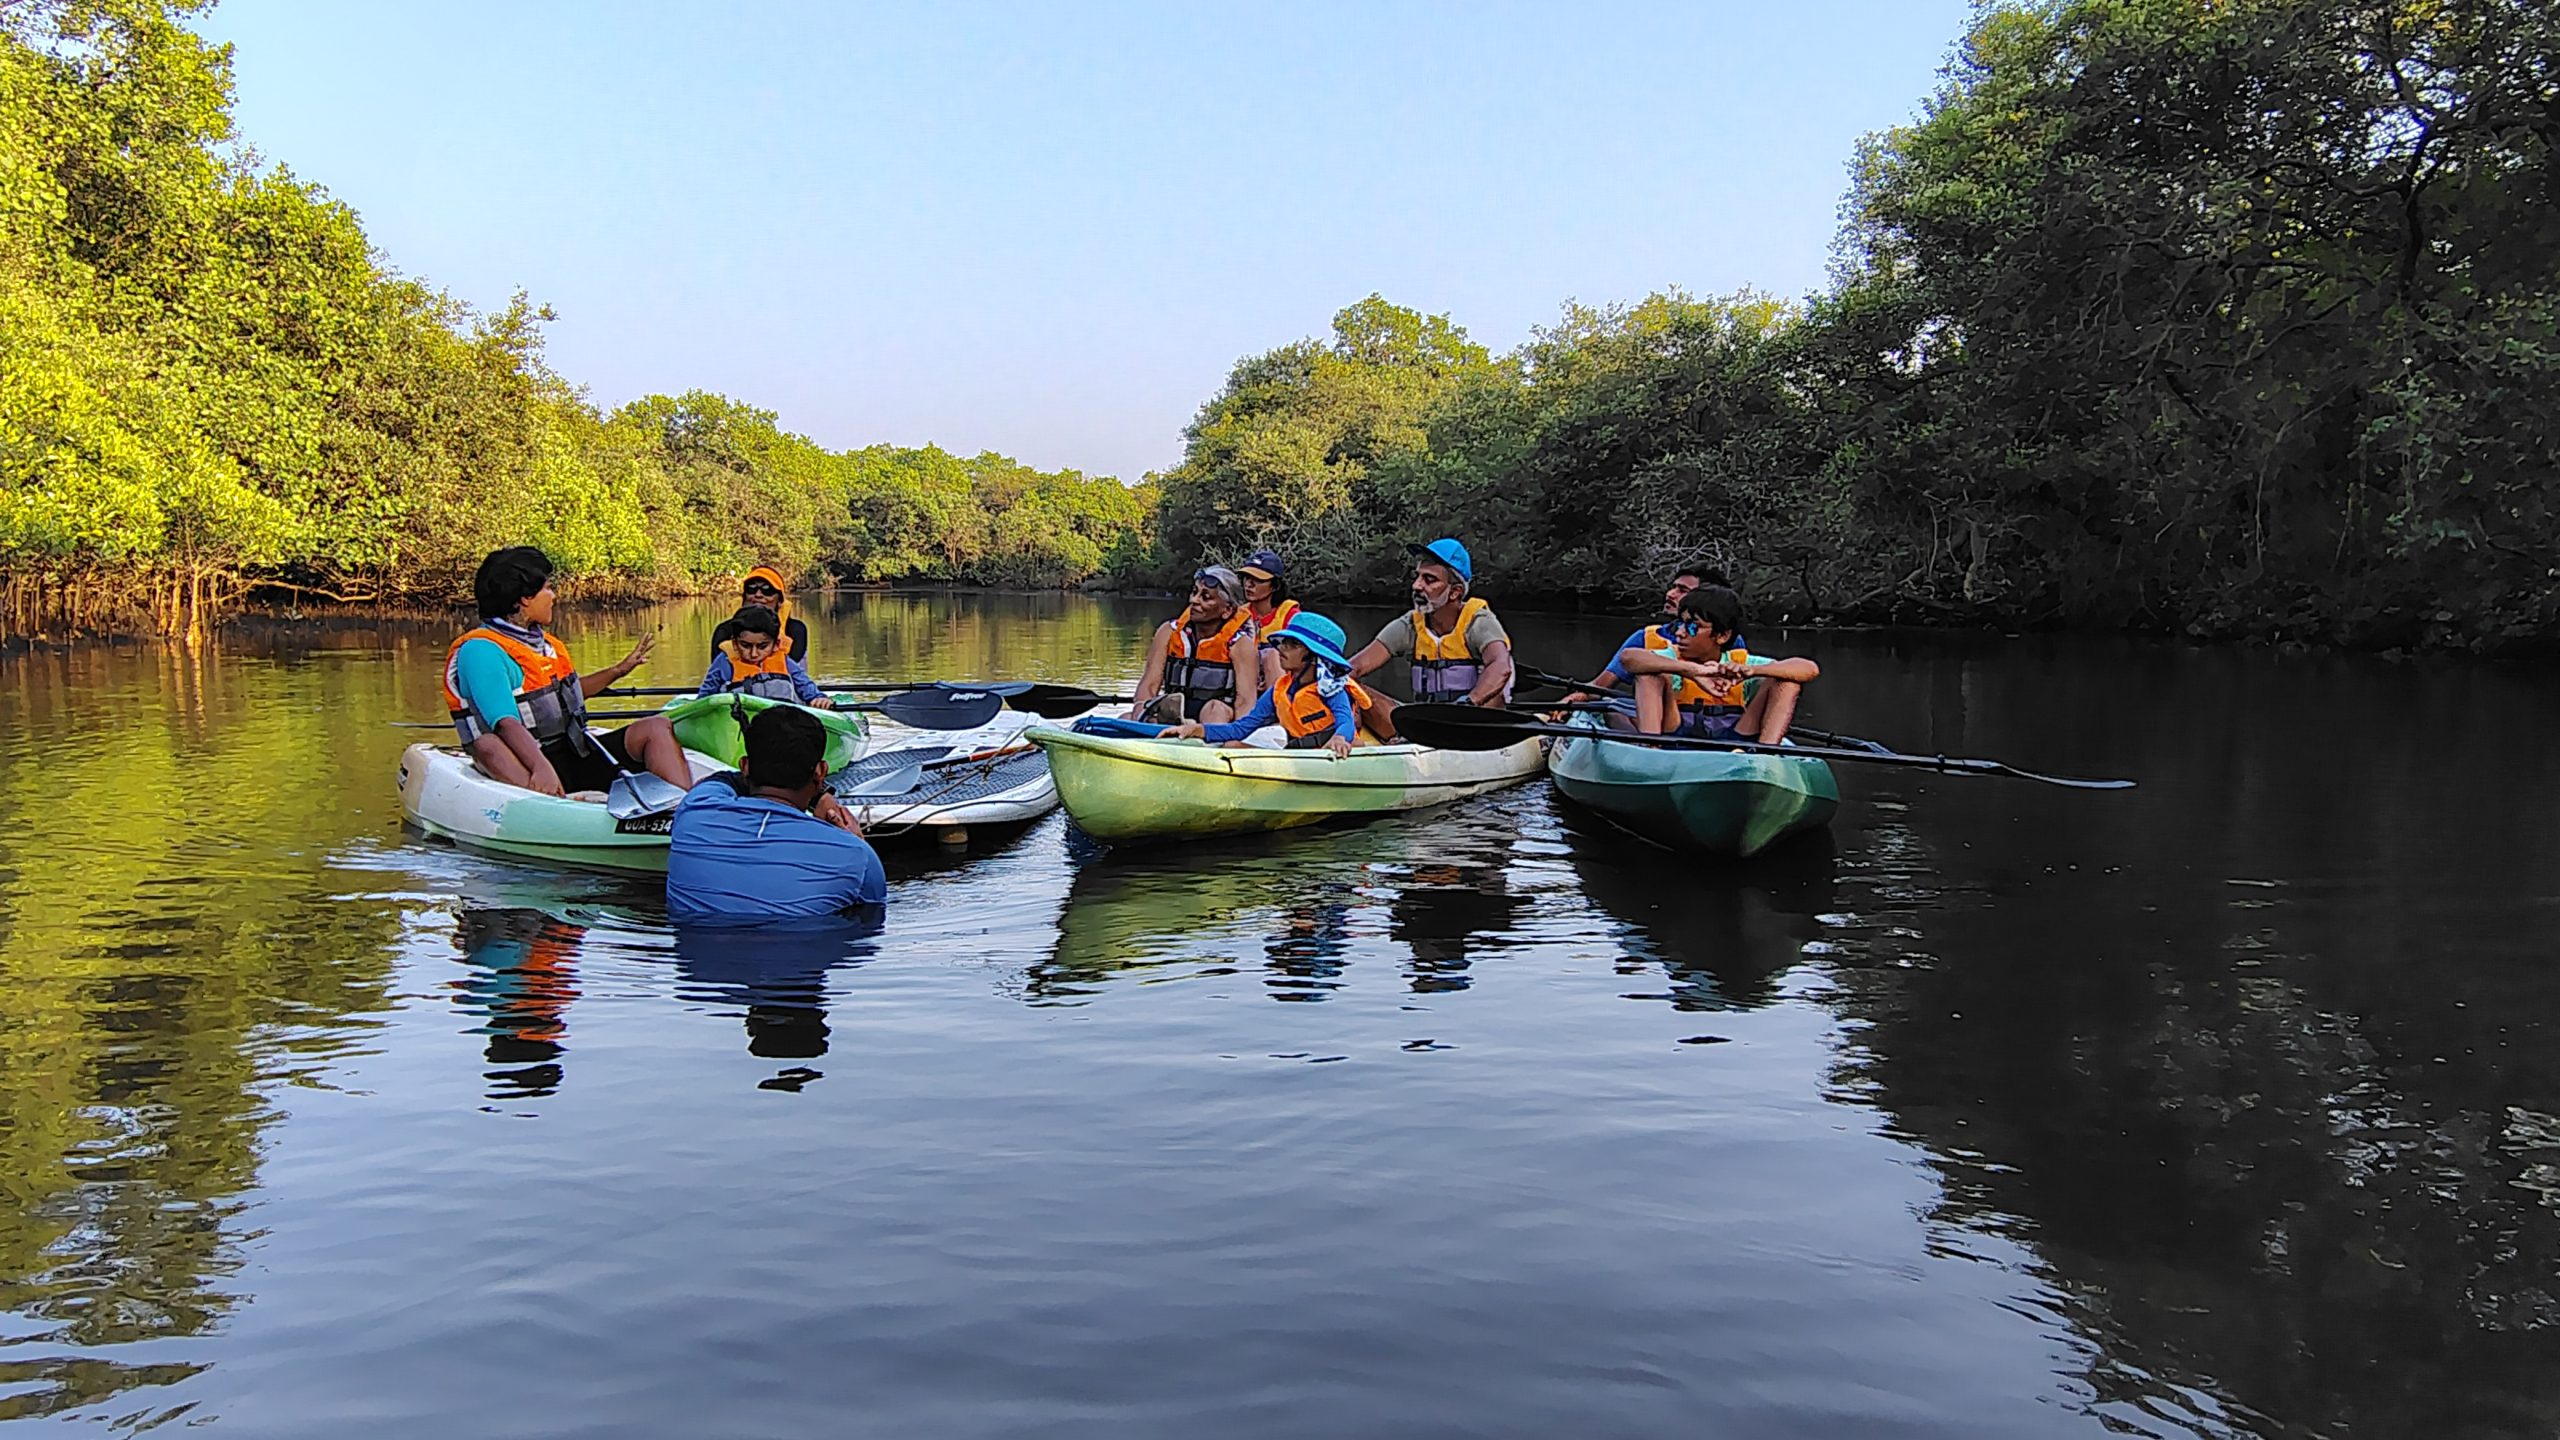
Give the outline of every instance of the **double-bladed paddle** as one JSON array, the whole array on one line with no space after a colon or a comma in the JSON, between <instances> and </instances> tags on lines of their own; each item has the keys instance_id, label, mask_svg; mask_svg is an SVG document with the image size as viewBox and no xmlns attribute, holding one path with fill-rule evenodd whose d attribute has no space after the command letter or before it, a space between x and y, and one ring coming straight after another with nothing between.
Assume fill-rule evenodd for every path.
<instances>
[{"instance_id":1,"label":"double-bladed paddle","mask_svg":"<svg viewBox=\"0 0 2560 1440\"><path fill-rule=\"evenodd\" d=\"M1544 735L1671 748L1759 753L1785 757L1885 764L1957 774L1999 775L2073 788L2109 790L2131 788L2135 781L2118 779L2087 779L2039 774L1995 760L1910 755L1888 750L1829 745L1763 745L1752 742L1649 734L1553 724L1526 713L1495 708L1439 704L1409 704L1398 708L1394 718L1400 734L1420 744L1461 751L1501 750L1527 736Z\"/></svg>"},{"instance_id":2,"label":"double-bladed paddle","mask_svg":"<svg viewBox=\"0 0 2560 1440\"><path fill-rule=\"evenodd\" d=\"M839 705L837 711L875 712L901 724L920 729L952 731L975 729L995 719L1004 707L1005 698L993 690L936 686L890 693L878 701ZM651 718L664 711L589 711L586 716L590 720ZM447 728L448 722L392 722L404 728Z\"/></svg>"},{"instance_id":3,"label":"double-bladed paddle","mask_svg":"<svg viewBox=\"0 0 2560 1440\"><path fill-rule=\"evenodd\" d=\"M947 689L982 690L1002 696L1009 696L1033 687L1030 682L954 682L941 680L894 682L838 682L822 680L816 682L821 689L831 694L850 693L902 692L936 688ZM595 693L597 698L656 697L695 696L699 687L613 687Z\"/></svg>"}]
</instances>

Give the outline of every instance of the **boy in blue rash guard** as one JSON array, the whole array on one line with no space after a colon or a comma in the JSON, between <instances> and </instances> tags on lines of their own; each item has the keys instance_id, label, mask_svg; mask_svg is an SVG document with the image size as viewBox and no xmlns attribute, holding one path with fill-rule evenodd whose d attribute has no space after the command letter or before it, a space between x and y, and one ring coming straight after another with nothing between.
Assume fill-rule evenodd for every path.
<instances>
[{"instance_id":1,"label":"boy in blue rash guard","mask_svg":"<svg viewBox=\"0 0 2560 1440\"><path fill-rule=\"evenodd\" d=\"M1365 691L1349 678L1349 665L1343 651L1346 635L1339 625L1326 617L1300 611L1271 637L1282 670L1278 681L1241 720L1217 724L1186 722L1164 732L1166 738L1196 738L1215 744L1236 745L1261 728L1278 723L1287 734L1286 749L1325 748L1337 757L1349 754L1355 744L1357 707L1368 699Z\"/></svg>"},{"instance_id":2,"label":"boy in blue rash guard","mask_svg":"<svg viewBox=\"0 0 2560 1440\"><path fill-rule=\"evenodd\" d=\"M886 903L885 874L876 852L855 831L850 817L825 789L825 732L815 717L791 706L774 706L757 713L745 726L746 755L740 771L706 780L676 809L671 828L666 890L670 918L677 921L739 923L834 914L852 907Z\"/></svg>"}]
</instances>

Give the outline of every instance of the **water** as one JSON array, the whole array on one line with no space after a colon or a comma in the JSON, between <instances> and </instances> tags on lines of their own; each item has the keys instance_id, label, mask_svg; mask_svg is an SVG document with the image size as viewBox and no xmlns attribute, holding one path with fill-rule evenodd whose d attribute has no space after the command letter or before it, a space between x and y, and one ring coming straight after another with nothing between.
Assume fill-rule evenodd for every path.
<instances>
[{"instance_id":1,"label":"water","mask_svg":"<svg viewBox=\"0 0 2560 1440\"><path fill-rule=\"evenodd\" d=\"M1576 831L1539 785L1362 827L1176 851L1098 853L1054 818L1002 847L898 859L886 925L757 946L671 930L647 888L513 867L404 836L390 782L407 717L432 717L443 634L418 627L337 626L236 643L200 665L132 648L0 663L0 1418L137 1431L167 1420L239 1435L2514 1435L2560 1425L2560 771L2546 739L2560 687L2549 674L2098 642L1867 634L1760 636L1823 659L1816 722L1904 745L2144 782L2122 796L1846 767L1830 841L1748 868L1679 861ZM1161 606L1013 597L841 597L812 615L823 673L1126 683ZM601 664L651 622L671 636L646 679L682 681L709 610L566 616L582 657ZM1624 625L1513 617L1531 659L1594 665Z\"/></svg>"}]
</instances>

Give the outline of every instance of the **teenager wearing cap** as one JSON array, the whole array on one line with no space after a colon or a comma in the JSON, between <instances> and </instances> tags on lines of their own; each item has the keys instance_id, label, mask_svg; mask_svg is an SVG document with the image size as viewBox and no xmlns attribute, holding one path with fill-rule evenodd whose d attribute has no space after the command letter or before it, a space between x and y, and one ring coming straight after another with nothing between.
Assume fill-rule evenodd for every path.
<instances>
[{"instance_id":1,"label":"teenager wearing cap","mask_svg":"<svg viewBox=\"0 0 2560 1440\"><path fill-rule=\"evenodd\" d=\"M1275 649L1276 634L1301 612L1298 603L1289 597L1283 557L1270 549L1260 549L1252 553L1235 569L1244 583L1245 605L1261 638L1262 681L1265 691L1277 685L1284 668Z\"/></svg>"},{"instance_id":2,"label":"teenager wearing cap","mask_svg":"<svg viewBox=\"0 0 2560 1440\"><path fill-rule=\"evenodd\" d=\"M773 611L782 624L779 652L783 658L796 661L804 668L810 664L810 642L806 624L792 613L785 590L785 579L779 570L771 566L759 565L750 570L741 583L741 607L761 607ZM712 649L716 653L736 634L737 622L735 617L720 623L712 634Z\"/></svg>"},{"instance_id":3,"label":"teenager wearing cap","mask_svg":"<svg viewBox=\"0 0 2560 1440\"><path fill-rule=\"evenodd\" d=\"M1286 749L1324 748L1337 756L1348 755L1356 742L1358 712L1374 698L1349 678L1349 663L1342 650L1347 638L1339 625L1328 618L1303 611L1294 615L1271 637L1271 648L1284 668L1278 683L1241 719L1219 725L1188 721L1167 732L1168 738L1197 738L1216 744L1241 745L1253 732L1276 723L1287 733Z\"/></svg>"},{"instance_id":4,"label":"teenager wearing cap","mask_svg":"<svg viewBox=\"0 0 2560 1440\"><path fill-rule=\"evenodd\" d=\"M1191 720L1222 724L1251 709L1260 690L1259 634L1245 605L1242 578L1229 567L1213 565L1197 571L1186 611L1161 625L1153 635L1128 719L1174 723Z\"/></svg>"},{"instance_id":5,"label":"teenager wearing cap","mask_svg":"<svg viewBox=\"0 0 2560 1440\"><path fill-rule=\"evenodd\" d=\"M1355 679L1371 674L1397 657L1410 662L1412 699L1417 702L1498 705L1509 697L1515 670L1507 634L1484 600L1471 594L1472 564L1464 545L1450 537L1406 548L1415 559L1411 611L1384 627L1372 642L1351 658L1350 671ZM1363 715L1375 730L1392 735L1394 702L1380 695Z\"/></svg>"}]
</instances>

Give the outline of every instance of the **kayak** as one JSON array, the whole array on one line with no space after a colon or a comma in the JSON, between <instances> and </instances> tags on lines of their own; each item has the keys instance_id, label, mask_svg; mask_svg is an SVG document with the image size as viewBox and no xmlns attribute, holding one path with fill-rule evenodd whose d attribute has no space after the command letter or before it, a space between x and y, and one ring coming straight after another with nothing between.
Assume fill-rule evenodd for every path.
<instances>
[{"instance_id":1,"label":"kayak","mask_svg":"<svg viewBox=\"0 0 2560 1440\"><path fill-rule=\"evenodd\" d=\"M664 813L616 822L602 803L544 796L490 779L457 747L422 743L408 748L399 767L403 814L414 827L468 848L560 866L646 874L664 873L671 815ZM1014 749L1011 754L925 771L920 782L902 794L843 800L877 843L909 837L964 841L969 830L1026 824L1055 808L1059 800L1044 757L1036 750ZM884 724L872 735L860 713L812 711L827 729L830 788L842 791L917 763L1011 747L1035 717L1007 712L978 730L933 733ZM666 708L697 780L733 769L743 752L740 720L780 701L747 695L683 699Z\"/></svg>"},{"instance_id":2,"label":"kayak","mask_svg":"<svg viewBox=\"0 0 2560 1440\"><path fill-rule=\"evenodd\" d=\"M1561 738L1554 740L1548 763L1553 784L1562 795L1620 828L1666 847L1740 858L1753 856L1786 838L1826 826L1839 806L1838 788L1829 766L1822 760L1751 752L1672 749L1593 739ZM1597 718L1580 714L1570 722L1575 728L1600 729Z\"/></svg>"},{"instance_id":3,"label":"kayak","mask_svg":"<svg viewBox=\"0 0 2560 1440\"><path fill-rule=\"evenodd\" d=\"M424 743L408 746L399 765L402 814L415 828L471 849L558 866L658 875L666 869L668 815L662 814L617 822L599 796L588 800L547 796L489 778L458 747ZM687 759L697 780L732 768L715 757L688 750Z\"/></svg>"},{"instance_id":4,"label":"kayak","mask_svg":"<svg viewBox=\"0 0 2560 1440\"><path fill-rule=\"evenodd\" d=\"M1538 772L1544 759L1535 739L1494 751L1460 752L1403 744L1363 747L1340 759L1323 750L1231 749L1196 742L1094 735L1045 726L1026 730L1025 737L1046 751L1059 796L1072 820L1094 839L1123 842L1271 831L1313 824L1340 816L1376 815L1437 805L1524 781Z\"/></svg>"},{"instance_id":5,"label":"kayak","mask_svg":"<svg viewBox=\"0 0 2560 1440\"><path fill-rule=\"evenodd\" d=\"M721 761L724 768L736 769L744 754L744 724L763 709L795 702L748 695L714 695L677 699L662 709L681 745ZM864 713L800 707L819 720L827 735L826 761L831 770L848 765L864 752L867 727Z\"/></svg>"}]
</instances>

